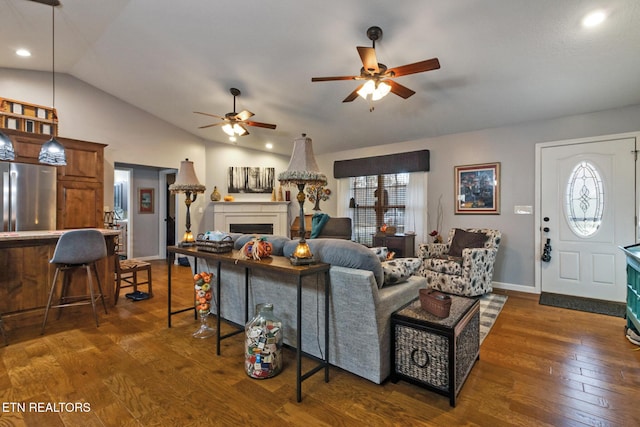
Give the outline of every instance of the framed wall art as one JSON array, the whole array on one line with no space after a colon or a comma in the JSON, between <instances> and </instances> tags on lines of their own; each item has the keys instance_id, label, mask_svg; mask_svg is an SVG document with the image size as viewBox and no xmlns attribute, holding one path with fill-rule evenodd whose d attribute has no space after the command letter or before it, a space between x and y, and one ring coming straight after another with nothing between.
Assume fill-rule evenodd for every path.
<instances>
[{"instance_id":1,"label":"framed wall art","mask_svg":"<svg viewBox=\"0 0 640 427\"><path fill-rule=\"evenodd\" d=\"M154 188L139 188L139 208L138 213L143 214L154 214Z\"/></svg>"},{"instance_id":2,"label":"framed wall art","mask_svg":"<svg viewBox=\"0 0 640 427\"><path fill-rule=\"evenodd\" d=\"M275 168L271 167L229 167L228 172L228 193L265 193L269 194L273 191L275 179Z\"/></svg>"},{"instance_id":3,"label":"framed wall art","mask_svg":"<svg viewBox=\"0 0 640 427\"><path fill-rule=\"evenodd\" d=\"M499 214L500 170L500 163L487 163L481 164L454 166L455 178L455 214Z\"/></svg>"}]
</instances>

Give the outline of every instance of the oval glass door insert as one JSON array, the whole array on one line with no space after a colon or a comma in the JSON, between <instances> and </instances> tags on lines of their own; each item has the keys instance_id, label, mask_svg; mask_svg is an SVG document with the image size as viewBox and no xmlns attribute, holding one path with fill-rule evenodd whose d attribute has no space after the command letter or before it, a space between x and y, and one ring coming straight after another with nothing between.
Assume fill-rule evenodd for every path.
<instances>
[{"instance_id":1,"label":"oval glass door insert","mask_svg":"<svg viewBox=\"0 0 640 427\"><path fill-rule=\"evenodd\" d=\"M584 237L591 237L598 229L602 221L604 206L604 187L601 176L594 164L588 161L581 161L574 168L569 177L566 189L566 196L565 215L568 223L571 229L577 236Z\"/></svg>"}]
</instances>

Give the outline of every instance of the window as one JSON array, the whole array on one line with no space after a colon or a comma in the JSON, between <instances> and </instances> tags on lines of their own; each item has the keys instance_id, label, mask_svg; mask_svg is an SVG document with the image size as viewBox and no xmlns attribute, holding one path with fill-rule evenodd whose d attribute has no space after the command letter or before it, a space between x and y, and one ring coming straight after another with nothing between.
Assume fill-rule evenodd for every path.
<instances>
[{"instance_id":1,"label":"window","mask_svg":"<svg viewBox=\"0 0 640 427\"><path fill-rule=\"evenodd\" d=\"M603 217L604 203L604 193L601 175L593 164L587 161L582 161L575 166L569 178L566 189L566 195L565 214L572 231L577 235L581 237L588 237L594 234L598 229L601 223Z\"/></svg>"},{"instance_id":2,"label":"window","mask_svg":"<svg viewBox=\"0 0 640 427\"><path fill-rule=\"evenodd\" d=\"M409 173L362 176L350 178L350 191L355 203L353 215L354 231L354 237L357 242L371 246L373 241L373 236L384 225L395 227L397 233L403 233L405 224L405 208L407 189L409 178Z\"/></svg>"}]
</instances>

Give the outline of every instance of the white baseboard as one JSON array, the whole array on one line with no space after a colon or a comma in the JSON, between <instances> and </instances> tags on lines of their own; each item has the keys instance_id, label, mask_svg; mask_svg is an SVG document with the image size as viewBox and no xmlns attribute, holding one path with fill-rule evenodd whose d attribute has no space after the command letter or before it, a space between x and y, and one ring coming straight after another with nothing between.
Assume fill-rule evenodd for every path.
<instances>
[{"instance_id":1,"label":"white baseboard","mask_svg":"<svg viewBox=\"0 0 640 427\"><path fill-rule=\"evenodd\" d=\"M495 282L495 280L492 284L493 288L504 290L516 291L519 292L536 294L540 294L540 291L533 286L528 286L508 283L500 282Z\"/></svg>"}]
</instances>

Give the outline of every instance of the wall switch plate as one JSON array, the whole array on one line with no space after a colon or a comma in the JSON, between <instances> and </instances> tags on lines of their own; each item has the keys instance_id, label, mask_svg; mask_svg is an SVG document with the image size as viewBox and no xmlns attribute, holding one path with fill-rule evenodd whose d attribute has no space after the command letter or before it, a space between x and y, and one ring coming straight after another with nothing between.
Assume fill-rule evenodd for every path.
<instances>
[{"instance_id":1,"label":"wall switch plate","mask_svg":"<svg viewBox=\"0 0 640 427\"><path fill-rule=\"evenodd\" d=\"M514 208L514 214L530 215L534 212L532 206L524 205L515 205Z\"/></svg>"}]
</instances>

